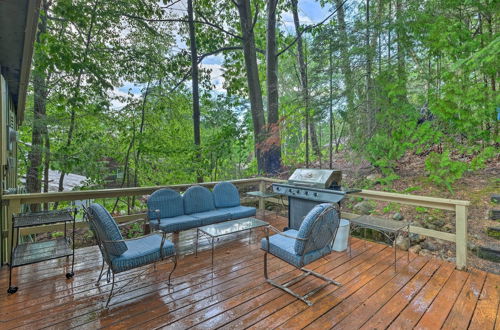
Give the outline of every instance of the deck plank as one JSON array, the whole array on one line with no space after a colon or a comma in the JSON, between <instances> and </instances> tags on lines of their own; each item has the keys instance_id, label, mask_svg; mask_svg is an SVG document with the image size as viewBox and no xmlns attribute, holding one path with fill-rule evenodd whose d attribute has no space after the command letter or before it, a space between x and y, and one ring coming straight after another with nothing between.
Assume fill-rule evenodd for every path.
<instances>
[{"instance_id":1,"label":"deck plank","mask_svg":"<svg viewBox=\"0 0 500 330\"><path fill-rule=\"evenodd\" d=\"M296 300L293 297L274 287L272 292L278 295L257 304L249 304L239 307L240 313L238 314L231 310L223 313L212 319L206 321L197 325L197 327L206 328L222 327L230 329L239 328L245 328L274 311L282 307L283 302L288 304ZM352 263L361 260L367 261L374 253L373 249L366 250L359 250L354 256L359 255L361 259L357 258L357 261L350 259L347 255L343 255L333 263L324 264L314 270L320 273L325 274L341 276L352 269ZM291 287L297 291L309 291L318 285L316 279L309 277ZM281 263L281 261L275 261ZM230 322L227 320L233 320ZM226 316L231 315L231 317Z\"/></svg>"},{"instance_id":2,"label":"deck plank","mask_svg":"<svg viewBox=\"0 0 500 330\"><path fill-rule=\"evenodd\" d=\"M464 329L468 327L484 284L486 278L486 274L485 272L473 269L468 281L462 290L447 318L443 325L443 329Z\"/></svg>"},{"instance_id":3,"label":"deck plank","mask_svg":"<svg viewBox=\"0 0 500 330\"><path fill-rule=\"evenodd\" d=\"M415 326L428 307L432 302L452 273L454 269L454 265L450 264L446 264L438 270L415 297L412 295L407 296L401 295L398 296L387 304L364 325L363 329L371 329L375 328L380 329L388 327L392 322L393 328L400 329L409 329Z\"/></svg>"},{"instance_id":4,"label":"deck plank","mask_svg":"<svg viewBox=\"0 0 500 330\"><path fill-rule=\"evenodd\" d=\"M500 276L489 273L487 277L473 316L469 328L474 329L481 330L494 329L500 301L500 286L498 285L500 282Z\"/></svg>"},{"instance_id":5,"label":"deck plank","mask_svg":"<svg viewBox=\"0 0 500 330\"><path fill-rule=\"evenodd\" d=\"M415 329L428 329L441 328L447 317L462 289L469 279L470 273L463 271L456 271L450 278L429 307L428 308L415 327ZM394 322L388 329L399 329Z\"/></svg>"},{"instance_id":6,"label":"deck plank","mask_svg":"<svg viewBox=\"0 0 500 330\"><path fill-rule=\"evenodd\" d=\"M288 305L295 302L295 298L281 291L279 297L259 306L255 309L246 313L240 317L224 324L221 328L224 329L246 328L258 322L262 319L274 313ZM348 263L351 271L352 271L352 264L355 263L359 264L363 263L366 268L368 266L367 261L374 256L374 249L371 248L363 244L359 250L357 247L353 249L352 260L348 255L344 255L334 264L328 265L329 267L322 267L316 270L317 271L323 274L327 274L330 276L341 273L342 269L336 267L344 262ZM309 277L301 282L303 285L298 288L302 290L312 290L316 282L311 280ZM327 271L328 268L334 270L334 272ZM353 245L353 247L358 245Z\"/></svg>"},{"instance_id":7,"label":"deck plank","mask_svg":"<svg viewBox=\"0 0 500 330\"><path fill-rule=\"evenodd\" d=\"M354 327L359 328L368 320L379 312L383 316L392 314L384 308L401 308L405 303L405 299L410 300L420 289L434 274L440 268L440 262L433 260L429 260L425 266L416 273L410 272L406 274L402 273L399 274L363 302L357 309L355 309L337 325L337 328L349 328ZM333 313L336 309L332 309L329 314Z\"/></svg>"},{"instance_id":8,"label":"deck plank","mask_svg":"<svg viewBox=\"0 0 500 330\"><path fill-rule=\"evenodd\" d=\"M167 287L166 279L172 264L168 262L159 264L156 271L144 275L129 285L113 298L108 310L102 308L111 286L103 281L98 288L94 285L101 266L100 252L95 246L76 250L76 276L70 280L63 278L69 262L64 259L53 260L14 269L14 279L21 289L13 296L0 291L0 329L23 328L35 329L46 328L66 329L73 328L95 329L102 328L156 328L237 329L250 328L254 329L320 327L359 328L405 328L468 327L479 329L500 328L499 308L500 294L500 276L473 270L469 273L455 270L453 264L413 255L409 267L404 254L398 256L398 271L394 272L393 248L353 238L353 255L335 252L313 263L309 267L342 283L341 288L330 284L311 297L314 305L310 307L266 282L263 275L263 252L258 239L263 233L256 233L252 244L248 245L246 234L227 237L215 248L215 266L211 268L209 246L203 242L198 259L191 254L196 231L187 231L172 237L183 254L173 277L173 287ZM271 276L283 281L300 273L292 267L272 257L268 265ZM291 286L302 295L323 282L311 276ZM138 273L140 269L117 274L117 288ZM266 217L269 222L278 228L286 225L286 219L279 217ZM8 269L4 267L0 272L0 285L7 287Z\"/></svg>"},{"instance_id":9,"label":"deck plank","mask_svg":"<svg viewBox=\"0 0 500 330\"><path fill-rule=\"evenodd\" d=\"M390 267L391 253L387 248L379 252L379 254L358 265L349 272L345 274L341 277L336 279L344 285L340 288L330 286L317 293L311 300L315 301L323 297L328 300L334 298L331 294L336 292L338 297L348 296L350 292L354 291L356 287L360 287L367 282ZM256 323L249 328L254 329L267 329L273 327L282 327L282 324L301 312L306 311L309 307L305 304L293 298L293 302L287 305L283 308ZM330 277L331 274L324 274ZM315 306L321 306L317 304Z\"/></svg>"},{"instance_id":10,"label":"deck plank","mask_svg":"<svg viewBox=\"0 0 500 330\"><path fill-rule=\"evenodd\" d=\"M348 298L344 300L339 304L331 309L309 325L310 329L316 328L331 327L342 329L348 329L359 328L369 317L375 313L383 302L391 297L398 289L402 287L422 269L433 271L435 267L433 263L429 264L428 260L418 258L415 262L411 262L410 265L405 267L398 272L388 272L386 276L381 276L370 282Z\"/></svg>"}]
</instances>

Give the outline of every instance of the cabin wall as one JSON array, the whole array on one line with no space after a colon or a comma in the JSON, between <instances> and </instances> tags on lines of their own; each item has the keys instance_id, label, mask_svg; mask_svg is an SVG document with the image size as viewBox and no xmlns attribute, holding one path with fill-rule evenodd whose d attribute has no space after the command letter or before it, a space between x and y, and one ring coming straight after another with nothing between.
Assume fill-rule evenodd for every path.
<instances>
[{"instance_id":1,"label":"cabin wall","mask_svg":"<svg viewBox=\"0 0 500 330\"><path fill-rule=\"evenodd\" d=\"M12 99L9 92L8 86L4 78L0 73L0 197L10 189L17 188L17 143L16 139L9 139L9 129L17 132L17 125L16 110ZM9 229L9 225L6 216L6 207L2 205L0 213L0 254L2 258L2 264L6 262L7 248L7 233Z\"/></svg>"}]
</instances>

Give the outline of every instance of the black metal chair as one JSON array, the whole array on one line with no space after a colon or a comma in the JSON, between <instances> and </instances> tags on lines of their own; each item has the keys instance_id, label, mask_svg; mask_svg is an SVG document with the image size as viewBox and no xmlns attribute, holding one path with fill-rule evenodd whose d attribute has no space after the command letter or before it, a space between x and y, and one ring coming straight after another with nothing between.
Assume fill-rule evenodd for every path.
<instances>
[{"instance_id":1,"label":"black metal chair","mask_svg":"<svg viewBox=\"0 0 500 330\"><path fill-rule=\"evenodd\" d=\"M152 264L156 267L156 262L169 258L173 258L174 266L168 277L168 285L171 285L171 276L175 269L177 264L176 252L174 244L165 238L165 234L152 234L136 238L124 240L118 226L115 221L109 213L103 206L94 203L88 208L83 208L90 227L97 241L103 260L101 270L96 284L98 286L103 274L105 264L108 264L107 279L108 284L112 279L112 287L106 303L106 309L112 297L115 284L115 274L147 265ZM125 287L131 282L148 270L146 269L123 285L118 292Z\"/></svg>"},{"instance_id":2,"label":"black metal chair","mask_svg":"<svg viewBox=\"0 0 500 330\"><path fill-rule=\"evenodd\" d=\"M325 276L304 267L316 260L323 257L331 252L332 243L336 235L340 222L339 213L337 207L332 204L324 203L316 206L306 215L298 231L293 229L289 229L282 232L271 226L266 229L266 237L261 240L261 248L265 251L264 258L264 275L268 283L290 294L304 302L311 307L313 304L308 298L329 284L340 286L341 284ZM292 265L303 272L301 275L283 284L279 284L273 279L269 278L267 265L268 253ZM297 283L309 275L312 275L327 282L302 296L290 289L293 284ZM269 237L269 228L278 234Z\"/></svg>"}]
</instances>

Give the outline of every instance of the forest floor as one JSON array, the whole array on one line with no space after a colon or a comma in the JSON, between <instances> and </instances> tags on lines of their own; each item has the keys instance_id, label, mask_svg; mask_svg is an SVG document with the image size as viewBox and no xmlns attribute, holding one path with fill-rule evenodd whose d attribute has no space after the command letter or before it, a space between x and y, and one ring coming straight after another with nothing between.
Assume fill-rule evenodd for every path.
<instances>
[{"instance_id":1,"label":"forest floor","mask_svg":"<svg viewBox=\"0 0 500 330\"><path fill-rule=\"evenodd\" d=\"M468 210L468 227L469 265L492 272L500 273L500 263L480 258L478 247L488 248L498 251L497 258L500 253L500 239L487 236L487 227L500 228L500 221L490 220L490 212L493 208L500 209L500 205L491 202L491 194L500 194L500 156L489 162L484 169L472 172L466 172L462 178L455 182L452 186L453 191L430 182L425 171L425 157L414 155L407 155L399 162L396 171L399 178L388 184L381 184L382 175L365 160L357 158L351 154L345 152L334 155L333 168L343 170L343 186L351 188L359 188L437 197L471 201L471 205ZM419 207L406 206L385 202L373 203L373 209L370 214L382 217L393 218L397 213L407 220L411 220L413 224L432 229L455 233L455 212ZM423 255L430 255L454 262L455 254L455 248L454 243L422 237L417 237L412 243L411 249ZM352 211L361 199L351 198L344 203L343 208ZM292 173L284 172L279 176L285 179ZM322 168L328 168L329 162L323 162ZM311 167L320 167L318 162Z\"/></svg>"}]
</instances>

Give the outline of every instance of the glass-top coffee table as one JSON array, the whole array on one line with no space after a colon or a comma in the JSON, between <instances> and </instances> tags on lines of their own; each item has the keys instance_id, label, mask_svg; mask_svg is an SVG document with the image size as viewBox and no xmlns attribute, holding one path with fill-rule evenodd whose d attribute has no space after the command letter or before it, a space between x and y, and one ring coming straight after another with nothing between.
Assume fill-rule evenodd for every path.
<instances>
[{"instance_id":1,"label":"glass-top coffee table","mask_svg":"<svg viewBox=\"0 0 500 330\"><path fill-rule=\"evenodd\" d=\"M268 223L252 217L244 218L199 227L197 229L196 246L195 255L197 256L198 249L198 245L199 237L200 233L208 237L211 241L211 251L212 249L211 260L212 266L213 268L214 254L214 247L215 239L221 236L232 234L240 232L247 230L249 231L249 243L250 245L252 230L254 229L264 227L266 227L270 224Z\"/></svg>"}]
</instances>

